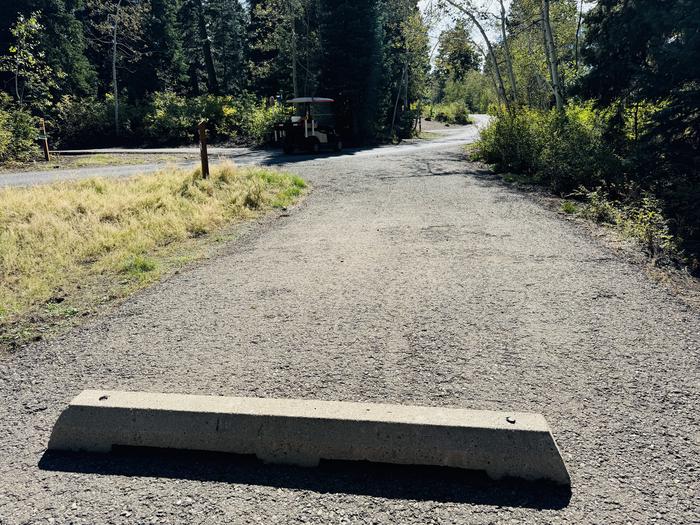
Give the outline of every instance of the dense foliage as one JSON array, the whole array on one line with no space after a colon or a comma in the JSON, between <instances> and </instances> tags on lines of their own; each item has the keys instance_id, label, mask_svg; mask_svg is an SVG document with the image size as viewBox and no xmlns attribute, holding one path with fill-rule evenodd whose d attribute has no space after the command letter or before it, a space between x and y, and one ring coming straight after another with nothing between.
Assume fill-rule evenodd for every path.
<instances>
[{"instance_id":1,"label":"dense foliage","mask_svg":"<svg viewBox=\"0 0 700 525\"><path fill-rule=\"evenodd\" d=\"M70 147L152 143L174 144L192 141L198 118L208 118L214 139L262 143L269 138L270 125L284 116L286 110L276 102L294 96L330 96L337 99L338 122L347 140L373 141L412 134L429 67L427 31L415 0L253 0L247 3L236 0L20 0L0 5L0 88L8 96L3 98L0 120L15 124L6 125L0 137L0 159L32 156L35 141L21 142L27 127L36 128L35 118L46 118L53 144Z\"/></svg>"},{"instance_id":2,"label":"dense foliage","mask_svg":"<svg viewBox=\"0 0 700 525\"><path fill-rule=\"evenodd\" d=\"M544 184L561 194L583 202L579 209L583 215L624 226L623 230L641 239L657 256L659 251L697 266L700 249L700 19L700 3L692 0L599 0L585 13L584 4L573 0L514 0L492 26L500 36L492 42L493 54L482 48L485 59L483 74L491 79L491 91L497 98L493 111L497 117L484 132L475 152L478 157L495 165L499 170L526 175L528 181ZM470 2L446 2L464 8L457 13L470 14Z\"/></svg>"}]
</instances>

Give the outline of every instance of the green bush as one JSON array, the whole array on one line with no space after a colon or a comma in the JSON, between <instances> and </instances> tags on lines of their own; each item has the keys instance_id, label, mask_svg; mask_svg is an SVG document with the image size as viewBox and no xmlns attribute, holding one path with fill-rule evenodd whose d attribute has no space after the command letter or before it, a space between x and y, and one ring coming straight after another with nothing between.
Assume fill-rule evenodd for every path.
<instances>
[{"instance_id":1,"label":"green bush","mask_svg":"<svg viewBox=\"0 0 700 525\"><path fill-rule=\"evenodd\" d=\"M107 137L112 137L114 125L113 106L106 101L92 97L88 98L78 98L70 96L63 96L56 105L53 126L56 136L56 141L63 147L82 146L93 145L100 142Z\"/></svg>"},{"instance_id":2,"label":"green bush","mask_svg":"<svg viewBox=\"0 0 700 525\"><path fill-rule=\"evenodd\" d=\"M469 117L469 111L465 103L461 102L451 102L449 103L442 103L426 106L424 114L427 118L431 118L437 121L449 124L464 125L471 123L471 119Z\"/></svg>"},{"instance_id":3,"label":"green bush","mask_svg":"<svg viewBox=\"0 0 700 525\"><path fill-rule=\"evenodd\" d=\"M216 114L214 101L206 99L215 97L207 97L186 98L171 92L158 92L153 95L149 110L144 119L144 135L154 142L161 144L180 144L194 141L197 123L205 117L204 112L207 112L206 119L214 117L217 122L221 116Z\"/></svg>"},{"instance_id":4,"label":"green bush","mask_svg":"<svg viewBox=\"0 0 700 525\"><path fill-rule=\"evenodd\" d=\"M258 145L266 142L269 138L274 124L283 121L292 109L278 104L269 106L264 102L258 102L254 96L245 94L238 97L205 95L197 97L183 97L171 92L154 93L150 108L144 119L144 131L147 137L155 142L177 144L188 143L194 140L197 123L203 119L207 120L212 140L236 140Z\"/></svg>"},{"instance_id":5,"label":"green bush","mask_svg":"<svg viewBox=\"0 0 700 525\"><path fill-rule=\"evenodd\" d=\"M27 161L37 156L39 152L37 139L38 135L38 122L29 112L13 105L9 96L0 94L0 162L15 161Z\"/></svg>"},{"instance_id":6,"label":"green bush","mask_svg":"<svg viewBox=\"0 0 700 525\"><path fill-rule=\"evenodd\" d=\"M9 149L12 142L12 134L10 128L11 117L10 113L0 108L0 161L4 161L9 155Z\"/></svg>"},{"instance_id":7,"label":"green bush","mask_svg":"<svg viewBox=\"0 0 700 525\"><path fill-rule=\"evenodd\" d=\"M130 104L125 93L120 100L120 130L117 136L114 123L114 103L111 94L102 99L93 97L81 98L63 96L54 107L49 125L49 132L53 147L99 147L120 144L131 145L149 143L160 145L191 144L196 141L197 124L203 119L207 121L211 141L234 141L256 145L264 144L271 139L273 126L285 120L292 112L291 106L277 104L269 105L249 93L237 97L206 95L195 97L185 97L172 92L157 92L145 105ZM0 162L11 159L25 160L35 155L38 151L36 119L26 112L13 107L8 96L0 99Z\"/></svg>"},{"instance_id":8,"label":"green bush","mask_svg":"<svg viewBox=\"0 0 700 525\"><path fill-rule=\"evenodd\" d=\"M617 225L624 234L639 241L644 249L654 258L677 259L683 259L681 251L679 240L671 231L670 222L664 214L662 203L655 197L647 193L642 194L641 198L627 199L629 202L622 202L611 199L601 187L593 191L579 190L578 195L584 198L585 202L578 212L583 217L597 222ZM629 195L636 193L628 190Z\"/></svg>"},{"instance_id":9,"label":"green bush","mask_svg":"<svg viewBox=\"0 0 700 525\"><path fill-rule=\"evenodd\" d=\"M495 166L498 171L521 173L533 176L537 173L538 158L541 154L542 148L540 141L541 133L536 132L542 125L534 120L542 117L539 113L526 110L517 113L504 115L494 119L481 133L480 138L473 151L477 158Z\"/></svg>"},{"instance_id":10,"label":"green bush","mask_svg":"<svg viewBox=\"0 0 700 525\"><path fill-rule=\"evenodd\" d=\"M53 112L52 125L49 134L55 144L62 148L73 147L102 147L117 144L131 144L142 141L142 124L145 107L130 103L125 93L120 97L119 110L119 133L116 132L114 117L114 99L111 93L100 99L94 97L80 98L69 96L63 96L57 103Z\"/></svg>"},{"instance_id":11,"label":"green bush","mask_svg":"<svg viewBox=\"0 0 700 525\"><path fill-rule=\"evenodd\" d=\"M550 110L522 109L499 116L483 131L475 149L475 155L486 162L494 164L498 170L529 174L535 181L548 185L555 191L562 193L569 192L581 186L592 188L605 182L610 183L618 180L621 169L620 162L606 145L592 109L586 106L571 105L564 111Z\"/></svg>"},{"instance_id":12,"label":"green bush","mask_svg":"<svg viewBox=\"0 0 700 525\"><path fill-rule=\"evenodd\" d=\"M244 138L253 144L260 145L270 141L272 132L274 125L284 122L293 112L293 107L275 103L274 105L269 106L264 102L249 105L242 109L241 128Z\"/></svg>"}]
</instances>

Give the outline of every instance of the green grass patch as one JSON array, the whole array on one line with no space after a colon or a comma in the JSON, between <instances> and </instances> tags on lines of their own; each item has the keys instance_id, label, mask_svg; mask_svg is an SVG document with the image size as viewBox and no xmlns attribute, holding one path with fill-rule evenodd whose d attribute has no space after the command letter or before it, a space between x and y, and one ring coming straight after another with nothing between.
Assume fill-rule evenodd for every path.
<instances>
[{"instance_id":1,"label":"green grass patch","mask_svg":"<svg viewBox=\"0 0 700 525\"><path fill-rule=\"evenodd\" d=\"M152 259L138 255L129 258L123 265L120 272L136 277L138 277L146 273L152 272L157 269L157 263Z\"/></svg>"},{"instance_id":2,"label":"green grass patch","mask_svg":"<svg viewBox=\"0 0 700 525\"><path fill-rule=\"evenodd\" d=\"M417 139L418 138L422 140L427 140L429 141L433 140L437 140L443 138L448 135L443 133L432 131L421 131L418 135Z\"/></svg>"},{"instance_id":3,"label":"green grass patch","mask_svg":"<svg viewBox=\"0 0 700 525\"><path fill-rule=\"evenodd\" d=\"M567 214L574 214L578 211L578 207L575 203L571 201L566 200L562 202L560 207L561 211Z\"/></svg>"},{"instance_id":4,"label":"green grass patch","mask_svg":"<svg viewBox=\"0 0 700 525\"><path fill-rule=\"evenodd\" d=\"M168 169L156 174L123 179L94 179L25 188L0 189L0 335L12 324L15 335L28 331L16 324L35 315L47 317L70 317L105 298L123 296L160 278L163 274L200 256L195 239L209 233L220 235L226 225L255 217L274 207L285 207L294 203L305 191L306 183L300 178L269 168L222 166L214 167L210 179L203 180L198 171ZM99 297L92 297L90 289L99 290Z\"/></svg>"},{"instance_id":5,"label":"green grass patch","mask_svg":"<svg viewBox=\"0 0 700 525\"><path fill-rule=\"evenodd\" d=\"M687 263L680 247L680 240L672 234L668 219L664 216L660 202L651 195L645 195L641 198L626 203L609 199L602 190L588 191L582 188L577 194L585 201L576 208L576 214L583 218L604 224L612 225L626 237L636 240L648 254L656 260L674 261L683 263Z\"/></svg>"},{"instance_id":6,"label":"green grass patch","mask_svg":"<svg viewBox=\"0 0 700 525\"><path fill-rule=\"evenodd\" d=\"M143 154L139 153L119 154L100 154L85 155L61 155L53 154L50 161L7 162L0 164L0 175L4 172L63 169L76 169L81 168L132 165L152 163L174 163L195 158L195 155L169 154Z\"/></svg>"}]
</instances>

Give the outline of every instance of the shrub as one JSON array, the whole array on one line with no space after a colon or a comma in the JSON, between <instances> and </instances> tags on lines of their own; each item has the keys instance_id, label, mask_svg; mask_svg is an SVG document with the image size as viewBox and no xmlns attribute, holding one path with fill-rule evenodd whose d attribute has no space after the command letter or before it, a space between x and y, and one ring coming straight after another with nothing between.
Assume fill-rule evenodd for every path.
<instances>
[{"instance_id":1,"label":"shrub","mask_svg":"<svg viewBox=\"0 0 700 525\"><path fill-rule=\"evenodd\" d=\"M639 202L625 207L623 213L624 220L623 229L627 234L641 241L646 250L654 257L669 255L677 255L680 250L677 240L672 233L668 221L664 215L660 201L651 195L645 195Z\"/></svg>"},{"instance_id":2,"label":"shrub","mask_svg":"<svg viewBox=\"0 0 700 525\"><path fill-rule=\"evenodd\" d=\"M212 118L213 108L213 103L204 101L196 104L193 99L186 98L171 92L158 92L153 95L149 110L144 119L144 129L146 137L157 143L166 144L179 144L191 142L195 139L196 124L204 117L203 110L208 110L208 117ZM209 98L205 96L200 98Z\"/></svg>"},{"instance_id":3,"label":"shrub","mask_svg":"<svg viewBox=\"0 0 700 525\"><path fill-rule=\"evenodd\" d=\"M463 125L471 123L468 109L465 103L461 102L450 102L431 105L426 107L425 117L429 118L433 118L437 121L450 124Z\"/></svg>"},{"instance_id":4,"label":"shrub","mask_svg":"<svg viewBox=\"0 0 700 525\"><path fill-rule=\"evenodd\" d=\"M275 103L274 105L268 106L264 101L247 107L245 112L242 116L241 127L244 137L249 141L257 145L263 144L269 141L274 125L283 122L292 114L293 107Z\"/></svg>"},{"instance_id":5,"label":"shrub","mask_svg":"<svg viewBox=\"0 0 700 525\"><path fill-rule=\"evenodd\" d=\"M644 249L654 258L683 259L678 239L672 234L669 221L665 216L660 201L655 197L646 193L640 198L632 199L625 203L610 199L600 187L593 191L579 190L578 195L584 198L586 202L580 209L579 214L585 218L598 222L616 225L626 235L639 241Z\"/></svg>"},{"instance_id":6,"label":"shrub","mask_svg":"<svg viewBox=\"0 0 700 525\"><path fill-rule=\"evenodd\" d=\"M143 107L129 103L126 94L121 95L119 106L119 134L116 133L114 118L114 99L112 94L108 94L102 100L95 97L80 98L69 96L63 96L57 104L54 112L53 127L56 131L52 135L54 141L62 147L100 147L123 143L131 144L139 140L142 133Z\"/></svg>"},{"instance_id":7,"label":"shrub","mask_svg":"<svg viewBox=\"0 0 700 525\"><path fill-rule=\"evenodd\" d=\"M5 160L5 156L6 156L10 146L12 139L12 134L10 130L10 114L2 109L0 109L0 160Z\"/></svg>"},{"instance_id":8,"label":"shrub","mask_svg":"<svg viewBox=\"0 0 700 525\"><path fill-rule=\"evenodd\" d=\"M475 156L481 160L494 165L498 171L508 171L530 175L536 174L538 164L537 160L542 150L537 129L540 125L532 120L540 116L528 110L524 110L513 115L507 114L494 119L481 133L480 138L473 151Z\"/></svg>"},{"instance_id":9,"label":"shrub","mask_svg":"<svg viewBox=\"0 0 700 525\"><path fill-rule=\"evenodd\" d=\"M246 93L238 97L205 95L197 97L183 97L171 92L160 92L153 95L149 110L144 119L144 130L147 137L158 143L182 144L192 142L195 137L196 124L203 119L207 120L213 140L238 140L255 144L264 144L269 138L273 125L284 120L292 109L278 104L268 106L264 101L260 102L253 96Z\"/></svg>"},{"instance_id":10,"label":"shrub","mask_svg":"<svg viewBox=\"0 0 700 525\"><path fill-rule=\"evenodd\" d=\"M26 161L36 157L39 151L37 140L38 133L37 120L27 111L13 105L10 98L6 95L0 94L0 162L15 161Z\"/></svg>"},{"instance_id":11,"label":"shrub","mask_svg":"<svg viewBox=\"0 0 700 525\"><path fill-rule=\"evenodd\" d=\"M98 144L104 141L106 137L112 137L113 121L113 108L107 104L107 100L100 100L94 97L86 98L78 98L66 95L62 97L56 106L55 118L53 122L58 141L62 147L82 146Z\"/></svg>"},{"instance_id":12,"label":"shrub","mask_svg":"<svg viewBox=\"0 0 700 525\"><path fill-rule=\"evenodd\" d=\"M553 109L549 111L522 109L499 116L482 132L481 137L475 148L475 155L482 160L495 165L498 170L525 173L532 176L535 180L548 185L556 192L569 192L582 185L589 188L596 187L605 181L612 182L619 178L621 171L620 162L604 142L594 113L589 107L571 105L563 112Z\"/></svg>"},{"instance_id":13,"label":"shrub","mask_svg":"<svg viewBox=\"0 0 700 525\"><path fill-rule=\"evenodd\" d=\"M567 214L574 214L578 211L578 207L577 206L574 202L566 200L561 203L561 211L562 211Z\"/></svg>"}]
</instances>

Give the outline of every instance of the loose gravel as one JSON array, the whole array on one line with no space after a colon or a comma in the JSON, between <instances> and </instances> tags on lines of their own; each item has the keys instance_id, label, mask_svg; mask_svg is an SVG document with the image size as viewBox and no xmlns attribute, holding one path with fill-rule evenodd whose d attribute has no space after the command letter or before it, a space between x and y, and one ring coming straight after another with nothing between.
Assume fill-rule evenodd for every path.
<instances>
[{"instance_id":1,"label":"loose gravel","mask_svg":"<svg viewBox=\"0 0 700 525\"><path fill-rule=\"evenodd\" d=\"M463 158L456 145L438 148L300 161L286 166L310 179L315 189L302 206L251 227L216 256L143 292L121 306L54 341L35 344L0 360L0 523L471 523L699 524L700 322L699 313L574 223L565 220L529 196L502 186ZM69 400L84 388L380 402L542 412L548 417L574 482L570 496L546 487L491 483L472 476L440 470L333 464L318 469L266 466L246 458L141 451L104 456L44 454L51 427Z\"/></svg>"}]
</instances>

